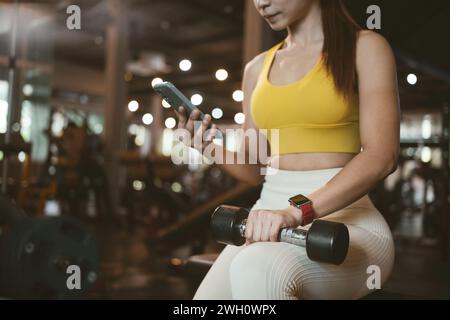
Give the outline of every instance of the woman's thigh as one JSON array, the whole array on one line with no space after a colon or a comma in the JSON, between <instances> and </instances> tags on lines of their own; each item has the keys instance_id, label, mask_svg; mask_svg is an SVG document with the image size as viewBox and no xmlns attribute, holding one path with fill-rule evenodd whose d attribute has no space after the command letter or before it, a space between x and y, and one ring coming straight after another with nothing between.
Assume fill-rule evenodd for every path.
<instances>
[{"instance_id":1,"label":"woman's thigh","mask_svg":"<svg viewBox=\"0 0 450 320\"><path fill-rule=\"evenodd\" d=\"M232 300L229 272L230 266L233 259L243 247L228 245L222 251L202 281L194 296L193 300Z\"/></svg>"},{"instance_id":2,"label":"woman's thigh","mask_svg":"<svg viewBox=\"0 0 450 320\"><path fill-rule=\"evenodd\" d=\"M340 266L311 261L307 256L305 248L286 243L274 242L258 242L247 246L238 252L231 263L230 270L231 293L233 299L357 299L369 293L367 281L369 275L367 271L369 266L376 265L381 269L380 282L384 282L391 271L393 259L393 250L389 239L385 239L358 227L349 226L350 238L350 247L345 261Z\"/></svg>"}]
</instances>

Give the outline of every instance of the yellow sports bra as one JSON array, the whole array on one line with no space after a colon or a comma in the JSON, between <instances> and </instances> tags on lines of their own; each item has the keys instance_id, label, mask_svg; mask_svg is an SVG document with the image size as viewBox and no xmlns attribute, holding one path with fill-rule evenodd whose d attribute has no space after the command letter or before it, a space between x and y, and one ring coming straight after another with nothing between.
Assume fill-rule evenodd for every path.
<instances>
[{"instance_id":1,"label":"yellow sports bra","mask_svg":"<svg viewBox=\"0 0 450 320\"><path fill-rule=\"evenodd\" d=\"M261 72L251 98L251 114L256 126L260 129L267 129L267 137L271 147L271 155L307 152L340 152L359 153L361 149L359 129L359 109L358 98L356 94L349 100L345 99L336 91L332 76L327 72L322 56L313 68L301 79L286 85L272 85L267 78L277 50L282 46L284 40L267 51ZM272 129L278 129L279 139L273 141L272 135L276 138L276 132L272 133Z\"/></svg>"}]
</instances>

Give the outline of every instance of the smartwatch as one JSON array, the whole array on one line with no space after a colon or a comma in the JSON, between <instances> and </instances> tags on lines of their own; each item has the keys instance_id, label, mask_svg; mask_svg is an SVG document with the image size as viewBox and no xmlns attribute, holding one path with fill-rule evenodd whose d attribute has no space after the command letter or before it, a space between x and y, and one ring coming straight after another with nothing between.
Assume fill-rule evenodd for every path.
<instances>
[{"instance_id":1,"label":"smartwatch","mask_svg":"<svg viewBox=\"0 0 450 320\"><path fill-rule=\"evenodd\" d=\"M301 193L290 198L289 201L290 205L291 205L299 209L301 209L302 215L302 221L301 225L304 226L310 224L314 219L316 214L312 206L312 201Z\"/></svg>"}]
</instances>

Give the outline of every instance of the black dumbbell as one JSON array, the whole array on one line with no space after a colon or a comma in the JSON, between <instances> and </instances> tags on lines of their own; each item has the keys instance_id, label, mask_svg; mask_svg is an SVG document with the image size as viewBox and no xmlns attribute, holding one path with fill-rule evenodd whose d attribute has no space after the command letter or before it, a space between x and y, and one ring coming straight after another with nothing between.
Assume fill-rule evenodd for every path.
<instances>
[{"instance_id":1,"label":"black dumbbell","mask_svg":"<svg viewBox=\"0 0 450 320\"><path fill-rule=\"evenodd\" d=\"M278 236L279 241L301 246L306 247L306 251L308 256L311 260L339 265L343 262L347 254L349 245L349 233L345 224L322 220L314 220L309 230L297 228L282 228ZM213 236L216 241L224 244L241 245L245 243L245 227L249 211L244 208L226 205L223 205L216 208L211 218L211 227Z\"/></svg>"}]
</instances>

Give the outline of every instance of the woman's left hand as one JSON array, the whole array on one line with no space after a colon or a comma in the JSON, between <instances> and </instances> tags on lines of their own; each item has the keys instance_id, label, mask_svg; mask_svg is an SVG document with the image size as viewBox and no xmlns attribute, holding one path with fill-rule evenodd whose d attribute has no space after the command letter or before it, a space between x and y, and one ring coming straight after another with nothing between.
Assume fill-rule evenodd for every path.
<instances>
[{"instance_id":1,"label":"woman's left hand","mask_svg":"<svg viewBox=\"0 0 450 320\"><path fill-rule=\"evenodd\" d=\"M274 242L278 241L279 232L281 228L292 227L298 227L301 223L301 217L302 215L301 210L291 206L281 210L273 210L259 209L250 211L247 221L245 231L245 236L247 240L247 243L261 241L270 241Z\"/></svg>"}]
</instances>

